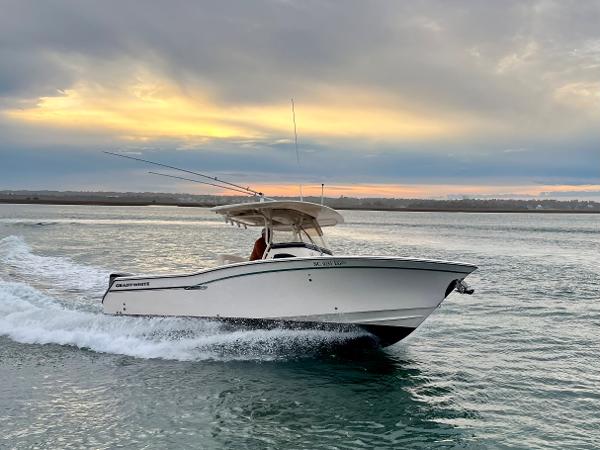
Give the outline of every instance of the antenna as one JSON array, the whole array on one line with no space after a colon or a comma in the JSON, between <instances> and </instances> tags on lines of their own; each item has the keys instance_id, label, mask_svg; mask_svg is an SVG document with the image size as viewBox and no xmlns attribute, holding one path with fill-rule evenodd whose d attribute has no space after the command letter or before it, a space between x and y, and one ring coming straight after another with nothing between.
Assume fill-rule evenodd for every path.
<instances>
[{"instance_id":1,"label":"antenna","mask_svg":"<svg viewBox=\"0 0 600 450\"><path fill-rule=\"evenodd\" d=\"M322 183L321 186L321 205L325 204L324 203L324 183Z\"/></svg>"},{"instance_id":2,"label":"antenna","mask_svg":"<svg viewBox=\"0 0 600 450\"><path fill-rule=\"evenodd\" d=\"M205 178L212 180L225 185L231 186L235 188L240 189L251 195L257 195L262 197L263 193L254 190L248 187L241 186L234 183L229 182L221 180L219 178L210 176L200 173L180 168L173 166L155 162L148 160L112 152L105 151L103 152L107 154L124 158L143 162L159 166L176 170L188 173Z\"/></svg>"},{"instance_id":3,"label":"antenna","mask_svg":"<svg viewBox=\"0 0 600 450\"><path fill-rule=\"evenodd\" d=\"M297 133L297 126L296 122L295 109L294 100L292 97L291 102L292 112L294 129L295 147L296 154L298 167L300 167L300 161L298 148ZM299 186L300 188L300 200L303 201L302 183L301 185L301 182Z\"/></svg>"}]
</instances>

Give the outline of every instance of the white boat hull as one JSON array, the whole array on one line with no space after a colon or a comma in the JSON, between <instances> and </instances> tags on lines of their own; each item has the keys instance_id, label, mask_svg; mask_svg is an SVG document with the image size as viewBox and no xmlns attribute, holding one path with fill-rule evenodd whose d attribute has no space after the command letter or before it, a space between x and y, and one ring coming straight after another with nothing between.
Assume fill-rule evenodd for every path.
<instances>
[{"instance_id":1,"label":"white boat hull","mask_svg":"<svg viewBox=\"0 0 600 450\"><path fill-rule=\"evenodd\" d=\"M170 276L140 276L118 277L113 280L103 299L104 312L108 314L144 316L178 316L263 322L282 322L305 324L357 325L379 336L383 345L388 345L406 336L423 322L453 289L457 280L462 280L477 267L468 264L400 258L374 257L316 257L253 261L223 266L188 275Z\"/></svg>"}]
</instances>

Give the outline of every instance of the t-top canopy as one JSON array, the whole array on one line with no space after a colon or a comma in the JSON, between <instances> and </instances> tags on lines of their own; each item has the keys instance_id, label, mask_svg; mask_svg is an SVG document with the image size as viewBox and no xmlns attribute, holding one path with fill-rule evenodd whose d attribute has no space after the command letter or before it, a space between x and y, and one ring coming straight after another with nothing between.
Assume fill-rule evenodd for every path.
<instances>
[{"instance_id":1,"label":"t-top canopy","mask_svg":"<svg viewBox=\"0 0 600 450\"><path fill-rule=\"evenodd\" d=\"M230 220L251 226L265 226L265 219L275 230L282 229L289 229L291 225L313 226L312 221L315 220L320 227L333 226L344 222L343 217L336 211L329 207L313 203L300 201L266 201L262 202L256 202L221 206L212 208L212 210Z\"/></svg>"}]
</instances>

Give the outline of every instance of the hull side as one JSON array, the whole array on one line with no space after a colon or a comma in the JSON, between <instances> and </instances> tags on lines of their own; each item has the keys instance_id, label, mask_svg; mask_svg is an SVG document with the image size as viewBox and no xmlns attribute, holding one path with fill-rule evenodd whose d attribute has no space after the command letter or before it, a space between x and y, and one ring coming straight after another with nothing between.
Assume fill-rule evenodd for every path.
<instances>
[{"instance_id":1,"label":"hull side","mask_svg":"<svg viewBox=\"0 0 600 450\"><path fill-rule=\"evenodd\" d=\"M462 264L392 258L318 257L236 264L186 276L156 277L117 277L103 298L104 311L109 314L165 316L179 316L220 319L263 320L284 322L358 325L380 337L382 344L400 340L421 324L445 298L449 286L457 280L464 279L476 267Z\"/></svg>"}]
</instances>

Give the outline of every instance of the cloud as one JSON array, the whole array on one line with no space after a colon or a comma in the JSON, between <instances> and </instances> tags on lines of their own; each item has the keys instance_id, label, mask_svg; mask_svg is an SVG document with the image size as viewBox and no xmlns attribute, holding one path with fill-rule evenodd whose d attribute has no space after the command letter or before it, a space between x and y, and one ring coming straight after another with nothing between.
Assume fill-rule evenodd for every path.
<instances>
[{"instance_id":1,"label":"cloud","mask_svg":"<svg viewBox=\"0 0 600 450\"><path fill-rule=\"evenodd\" d=\"M116 89L108 89L95 83L81 82L52 96L42 96L34 106L5 110L7 118L27 123L75 129L82 128L97 130L103 129L119 138L145 140L165 137L200 141L208 139L279 139L290 134L291 118L289 103L253 105L218 103L202 92L186 93L166 80L156 79L142 71ZM338 88L322 95L328 102L302 104L299 113L301 131L306 135L316 137L374 138L386 141L397 139L430 139L437 136L453 137L473 129L476 125L442 116L421 115L393 108L377 102L377 97ZM354 101L347 101L351 95Z\"/></svg>"},{"instance_id":2,"label":"cloud","mask_svg":"<svg viewBox=\"0 0 600 450\"><path fill-rule=\"evenodd\" d=\"M70 65L87 78L109 84L124 63L127 71L136 63L186 88L208 91L222 102L259 104L279 102L291 95L312 100L333 86L351 86L358 91L384 93L391 105L423 109L448 110L469 115L475 108L478 114L509 115L534 111L543 98L551 99L554 90L592 74L583 63L597 61L600 9L597 3L580 4L512 1L473 6L472 2L423 2L417 3L380 2L375 5L358 2L331 3L319 1L297 2L264 1L256 3L238 1L214 3L181 2L176 9L161 2L118 2L84 3L73 1L59 1L37 5L10 1L0 28L7 47L23 53L33 50L32 59L39 60L39 55L54 56L56 61L47 68L61 72ZM578 34L572 31L572 20L577 20Z\"/></svg>"},{"instance_id":3,"label":"cloud","mask_svg":"<svg viewBox=\"0 0 600 450\"><path fill-rule=\"evenodd\" d=\"M600 2L515 1L479 3L468 1L379 2L277 1L177 2L177 6L157 1L84 2L60 0L40 3L6 0L0 18L0 126L3 151L16 162L21 151L31 155L50 151L58 159L83 151L116 146L137 152L158 152L165 160L180 159L184 150L206 160L213 169L251 172L260 179L298 173L290 147L291 128L289 98L296 98L304 170L315 179L326 177L345 182L459 182L466 179L483 183L593 183L598 177L598 125L600 116Z\"/></svg>"}]
</instances>

